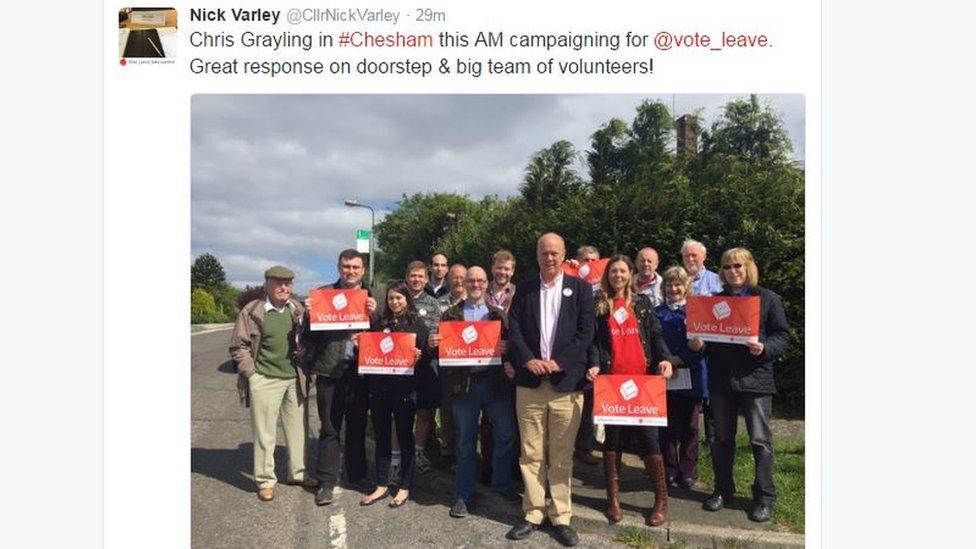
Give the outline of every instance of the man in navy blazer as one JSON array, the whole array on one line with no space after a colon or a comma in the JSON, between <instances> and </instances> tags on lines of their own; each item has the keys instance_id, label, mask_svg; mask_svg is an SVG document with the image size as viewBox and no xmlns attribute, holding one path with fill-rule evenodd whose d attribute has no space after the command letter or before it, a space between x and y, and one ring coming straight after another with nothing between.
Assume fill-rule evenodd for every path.
<instances>
[{"instance_id":1,"label":"man in navy blazer","mask_svg":"<svg viewBox=\"0 0 976 549\"><path fill-rule=\"evenodd\" d=\"M509 346L515 371L516 393L516 410L521 438L520 468L525 485L523 503L524 519L507 533L509 539L523 539L531 534L547 516L554 527L557 540L568 546L577 545L579 538L569 525L571 517L571 485L574 442L582 414L587 352L594 335L594 301L591 287L581 279L562 274L561 265L565 258L565 241L556 233L547 233L538 239L537 252L540 275L519 282L509 312ZM552 503L546 505L546 486Z\"/></svg>"}]
</instances>

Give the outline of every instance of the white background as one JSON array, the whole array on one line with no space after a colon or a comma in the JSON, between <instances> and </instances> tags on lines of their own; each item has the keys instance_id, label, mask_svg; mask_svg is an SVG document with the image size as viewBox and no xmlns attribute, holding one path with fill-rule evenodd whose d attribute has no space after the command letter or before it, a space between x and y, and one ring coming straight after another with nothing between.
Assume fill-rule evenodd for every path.
<instances>
[{"instance_id":1,"label":"white background","mask_svg":"<svg viewBox=\"0 0 976 549\"><path fill-rule=\"evenodd\" d=\"M7 388L0 408L7 430L0 464L8 474L5 542L15 546L176 546L189 545L189 339L187 332L189 217L189 96L193 91L410 92L435 91L693 93L804 93L807 98L807 472L807 542L812 546L931 546L960 542L972 485L968 472L972 360L951 328L965 327L973 302L967 282L974 263L965 241L973 233L970 154L974 91L968 71L968 14L952 13L948 4L843 3L830 0L823 10L824 179L820 204L820 6L813 2L711 2L648 4L639 15L626 3L537 8L548 29L575 27L574 19L608 32L639 24L651 28L767 30L778 48L759 57L705 56L657 55L653 79L549 79L533 82L479 80L444 83L271 82L242 85L189 78L182 63L190 53L184 43L174 67L117 66L116 4L99 11L77 3L8 6L2 43L6 73L3 104L4 197L0 221L7 260L1 270L8 305L5 317ZM527 4L495 2L482 13L465 17L458 6L450 8L453 28L500 27L513 16L531 18ZM823 270L823 363L818 356L820 266ZM823 537L819 493L821 402L823 445ZM187 5L175 4L187 29Z\"/></svg>"}]
</instances>

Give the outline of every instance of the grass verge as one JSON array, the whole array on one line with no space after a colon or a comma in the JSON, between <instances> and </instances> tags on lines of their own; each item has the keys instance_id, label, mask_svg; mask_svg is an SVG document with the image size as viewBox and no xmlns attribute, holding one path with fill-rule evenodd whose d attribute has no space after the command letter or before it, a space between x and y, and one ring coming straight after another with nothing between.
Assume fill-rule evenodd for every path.
<instances>
[{"instance_id":1,"label":"grass verge","mask_svg":"<svg viewBox=\"0 0 976 549\"><path fill-rule=\"evenodd\" d=\"M774 481L777 491L777 497L772 518L773 522L784 527L792 532L803 533L805 520L804 503L805 484L804 475L804 455L805 445L802 439L774 438ZM748 438L745 434L737 434L733 474L738 497L751 498L751 488L754 478L754 460ZM705 444L700 446L699 464L700 480L706 484L710 491L714 486L714 480L709 449Z\"/></svg>"}]
</instances>

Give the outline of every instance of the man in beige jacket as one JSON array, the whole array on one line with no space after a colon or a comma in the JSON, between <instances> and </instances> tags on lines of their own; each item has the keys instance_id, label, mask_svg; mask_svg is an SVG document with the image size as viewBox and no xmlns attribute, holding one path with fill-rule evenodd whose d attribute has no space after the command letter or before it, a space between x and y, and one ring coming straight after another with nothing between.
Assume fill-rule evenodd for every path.
<instances>
[{"instance_id":1,"label":"man in beige jacket","mask_svg":"<svg viewBox=\"0 0 976 549\"><path fill-rule=\"evenodd\" d=\"M300 360L304 352L299 346L298 336L301 332L304 307L292 296L294 273L283 266L273 266L265 272L265 297L248 302L238 315L231 339L230 353L236 364L239 375L238 386L245 402L249 401L254 438L254 479L258 486L258 498L263 501L274 500L277 480L274 471L274 452L276 440L276 424L281 415L288 455L288 483L312 486L314 478L306 474L306 431L305 408L308 391L307 373Z\"/></svg>"}]
</instances>

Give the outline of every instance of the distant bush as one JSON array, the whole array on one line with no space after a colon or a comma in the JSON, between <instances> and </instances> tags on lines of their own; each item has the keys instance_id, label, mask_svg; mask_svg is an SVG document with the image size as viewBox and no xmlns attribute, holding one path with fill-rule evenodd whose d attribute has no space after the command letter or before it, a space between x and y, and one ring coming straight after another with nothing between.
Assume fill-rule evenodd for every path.
<instances>
[{"instance_id":1,"label":"distant bush","mask_svg":"<svg viewBox=\"0 0 976 549\"><path fill-rule=\"evenodd\" d=\"M229 321L230 316L219 309L215 301L214 296L205 290L198 288L191 291L191 324L224 323Z\"/></svg>"}]
</instances>

